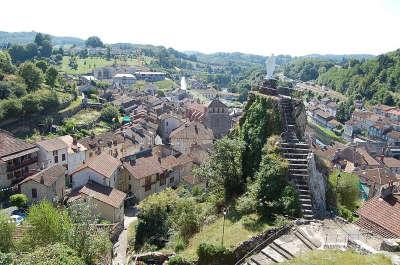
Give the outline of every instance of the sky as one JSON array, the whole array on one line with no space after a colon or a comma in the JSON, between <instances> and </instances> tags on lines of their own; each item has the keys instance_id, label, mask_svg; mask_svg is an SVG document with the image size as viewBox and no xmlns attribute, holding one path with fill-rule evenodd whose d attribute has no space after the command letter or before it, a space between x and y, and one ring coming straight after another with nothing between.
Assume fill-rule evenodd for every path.
<instances>
[{"instance_id":1,"label":"sky","mask_svg":"<svg viewBox=\"0 0 400 265\"><path fill-rule=\"evenodd\" d=\"M313 53L326 54L352 54L356 53L379 54L400 48L400 0L196 0L114 0L110 1L98 0L1 0L0 31L37 31L59 36L73 36L85 39L90 36L97 35L106 43L126 42L145 44L162 45L184 51L198 51L207 53L218 52L241 52L265 55L276 54L304 55Z\"/></svg>"}]
</instances>

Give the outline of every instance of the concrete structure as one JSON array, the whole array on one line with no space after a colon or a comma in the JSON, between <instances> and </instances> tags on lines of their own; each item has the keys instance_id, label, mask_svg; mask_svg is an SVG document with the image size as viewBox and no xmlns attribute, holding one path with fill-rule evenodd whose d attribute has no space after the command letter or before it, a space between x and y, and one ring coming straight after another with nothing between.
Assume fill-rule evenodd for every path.
<instances>
[{"instance_id":1,"label":"concrete structure","mask_svg":"<svg viewBox=\"0 0 400 265\"><path fill-rule=\"evenodd\" d=\"M129 86L133 85L136 80L135 76L131 74L116 74L113 78L113 83L120 86Z\"/></svg>"},{"instance_id":2,"label":"concrete structure","mask_svg":"<svg viewBox=\"0 0 400 265\"><path fill-rule=\"evenodd\" d=\"M65 192L65 182L66 168L60 165L53 165L36 174L28 177L19 183L19 188L21 193L26 195L30 202L38 202L43 200L47 200L51 202L56 202L60 201L64 198Z\"/></svg>"},{"instance_id":3,"label":"concrete structure","mask_svg":"<svg viewBox=\"0 0 400 265\"><path fill-rule=\"evenodd\" d=\"M43 169L53 165L62 165L68 167L67 157L68 153L67 150L68 146L65 142L58 138L53 138L55 139L51 139L38 142L37 145L39 149L39 166Z\"/></svg>"},{"instance_id":4,"label":"concrete structure","mask_svg":"<svg viewBox=\"0 0 400 265\"><path fill-rule=\"evenodd\" d=\"M38 153L39 149L34 145L14 137L12 134L6 131L0 130L0 188L5 188L10 186L19 182L25 178L37 172L38 168Z\"/></svg>"},{"instance_id":5,"label":"concrete structure","mask_svg":"<svg viewBox=\"0 0 400 265\"><path fill-rule=\"evenodd\" d=\"M121 163L119 159L117 159L106 153L103 153L89 160L84 164L77 168L70 176L70 180L72 187L72 189L76 189L85 185L89 181L95 182L104 186L111 187L115 187L118 179L121 173Z\"/></svg>"},{"instance_id":6,"label":"concrete structure","mask_svg":"<svg viewBox=\"0 0 400 265\"><path fill-rule=\"evenodd\" d=\"M162 72L135 72L135 76L137 80L144 80L150 82L154 82L164 80L166 76L166 74Z\"/></svg>"}]
</instances>

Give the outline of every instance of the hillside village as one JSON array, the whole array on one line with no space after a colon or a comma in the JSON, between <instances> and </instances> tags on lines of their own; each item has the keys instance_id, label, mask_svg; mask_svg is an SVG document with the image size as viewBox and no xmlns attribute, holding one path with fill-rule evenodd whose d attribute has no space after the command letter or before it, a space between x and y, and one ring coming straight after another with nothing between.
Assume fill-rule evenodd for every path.
<instances>
[{"instance_id":1,"label":"hillside village","mask_svg":"<svg viewBox=\"0 0 400 265\"><path fill-rule=\"evenodd\" d=\"M314 255L349 255L381 264L400 264L400 108L381 104L370 105L360 100L352 100L353 110L343 119L343 104L348 98L334 98L328 88L283 77L281 68L274 74L276 56L268 56L266 75L263 64L239 61L244 75L238 80L223 81L222 72L233 67L198 60L195 56L182 54L172 49L164 49L166 56L155 56L152 48L127 45L92 45L51 48L48 55L42 54L51 37L38 33L33 43L11 45L0 51L0 223L7 233L7 243L0 242L0 253L8 260L31 260L49 251L49 259L65 255L74 264L168 264L175 265L202 264L242 264L259 265L290 262ZM27 49L34 44L40 47L32 58L19 50ZM309 95L320 89L323 96ZM98 36L87 41L100 42ZM223 85L241 87L240 91Z\"/></svg>"}]
</instances>

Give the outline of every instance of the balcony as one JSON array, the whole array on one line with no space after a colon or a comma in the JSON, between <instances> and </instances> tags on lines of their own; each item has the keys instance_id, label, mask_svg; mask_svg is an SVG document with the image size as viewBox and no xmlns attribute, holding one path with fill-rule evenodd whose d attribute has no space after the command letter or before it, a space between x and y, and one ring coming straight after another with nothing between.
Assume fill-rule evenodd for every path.
<instances>
[{"instance_id":1,"label":"balcony","mask_svg":"<svg viewBox=\"0 0 400 265\"><path fill-rule=\"evenodd\" d=\"M32 157L34 158L25 159L17 163L11 164L12 165L7 165L7 172L13 171L20 168L24 167L31 164L39 162L37 157Z\"/></svg>"}]
</instances>

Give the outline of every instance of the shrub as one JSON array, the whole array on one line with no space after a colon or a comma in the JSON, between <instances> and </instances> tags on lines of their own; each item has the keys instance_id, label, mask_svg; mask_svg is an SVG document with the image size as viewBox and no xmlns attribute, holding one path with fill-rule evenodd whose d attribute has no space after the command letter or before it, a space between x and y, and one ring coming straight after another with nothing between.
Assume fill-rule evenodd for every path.
<instances>
[{"instance_id":1,"label":"shrub","mask_svg":"<svg viewBox=\"0 0 400 265\"><path fill-rule=\"evenodd\" d=\"M197 254L199 259L198 262L199 265L220 265L222 264L227 265L234 264L234 258L233 253L224 247L220 245L214 245L205 243L201 243L198 248L197 250Z\"/></svg>"},{"instance_id":2,"label":"shrub","mask_svg":"<svg viewBox=\"0 0 400 265\"><path fill-rule=\"evenodd\" d=\"M176 256L171 256L168 261L168 264L171 265L191 265L191 262L187 261L187 260L180 256L174 255Z\"/></svg>"},{"instance_id":3,"label":"shrub","mask_svg":"<svg viewBox=\"0 0 400 265\"><path fill-rule=\"evenodd\" d=\"M175 240L175 246L174 248L175 252L179 252L185 249L186 247L186 242L182 237L178 236L177 236Z\"/></svg>"},{"instance_id":4,"label":"shrub","mask_svg":"<svg viewBox=\"0 0 400 265\"><path fill-rule=\"evenodd\" d=\"M28 200L27 196L24 194L15 194L11 196L10 197L10 201L13 206L20 208L25 208L27 206Z\"/></svg>"}]
</instances>

